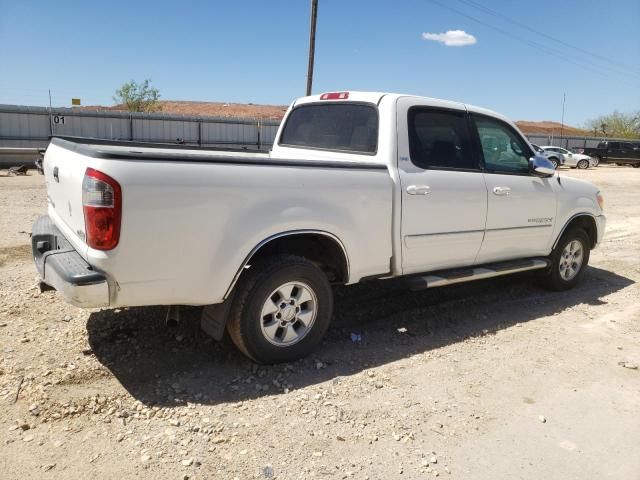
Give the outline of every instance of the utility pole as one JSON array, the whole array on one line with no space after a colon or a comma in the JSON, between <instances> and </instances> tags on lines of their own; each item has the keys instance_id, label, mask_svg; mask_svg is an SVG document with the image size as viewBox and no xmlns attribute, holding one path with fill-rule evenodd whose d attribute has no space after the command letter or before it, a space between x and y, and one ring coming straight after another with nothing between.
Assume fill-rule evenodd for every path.
<instances>
[{"instance_id":1,"label":"utility pole","mask_svg":"<svg viewBox=\"0 0 640 480\"><path fill-rule=\"evenodd\" d=\"M562 144L563 137L564 117L565 112L565 108L566 92L563 92L562 111L561 127L560 134L560 141Z\"/></svg>"},{"instance_id":2,"label":"utility pole","mask_svg":"<svg viewBox=\"0 0 640 480\"><path fill-rule=\"evenodd\" d=\"M50 135L53 135L53 128L52 109L52 104L51 89L48 90L49 96L49 110L50 130Z\"/></svg>"},{"instance_id":3,"label":"utility pole","mask_svg":"<svg viewBox=\"0 0 640 480\"><path fill-rule=\"evenodd\" d=\"M311 95L313 78L315 47L316 26L317 16L317 12L318 0L312 0L311 3L310 36L309 39L309 49L308 70L307 79L306 94L307 96Z\"/></svg>"}]
</instances>

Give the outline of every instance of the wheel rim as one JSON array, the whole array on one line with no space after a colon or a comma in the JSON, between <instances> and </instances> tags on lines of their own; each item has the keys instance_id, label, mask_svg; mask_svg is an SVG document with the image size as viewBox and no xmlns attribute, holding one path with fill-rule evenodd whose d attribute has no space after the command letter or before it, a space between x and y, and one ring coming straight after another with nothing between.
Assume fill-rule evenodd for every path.
<instances>
[{"instance_id":1,"label":"wheel rim","mask_svg":"<svg viewBox=\"0 0 640 480\"><path fill-rule=\"evenodd\" d=\"M566 281L569 281L576 277L582 267L584 256L584 249L582 243L577 240L573 240L566 245L561 254L559 265L559 272L562 279Z\"/></svg>"},{"instance_id":2,"label":"wheel rim","mask_svg":"<svg viewBox=\"0 0 640 480\"><path fill-rule=\"evenodd\" d=\"M316 295L310 286L302 282L288 282L275 289L266 299L261 310L260 319L261 330L264 337L268 342L276 346L287 347L300 342L311 330L317 315L318 303Z\"/></svg>"},{"instance_id":3,"label":"wheel rim","mask_svg":"<svg viewBox=\"0 0 640 480\"><path fill-rule=\"evenodd\" d=\"M589 163L585 160L580 160L580 162L578 162L578 167L582 169L583 169L587 168L588 164Z\"/></svg>"}]
</instances>

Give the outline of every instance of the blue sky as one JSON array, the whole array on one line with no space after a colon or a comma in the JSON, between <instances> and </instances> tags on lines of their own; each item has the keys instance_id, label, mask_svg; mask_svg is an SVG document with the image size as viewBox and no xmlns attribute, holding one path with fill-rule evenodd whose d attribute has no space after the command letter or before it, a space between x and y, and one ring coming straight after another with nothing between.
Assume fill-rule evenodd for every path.
<instances>
[{"instance_id":1,"label":"blue sky","mask_svg":"<svg viewBox=\"0 0 640 480\"><path fill-rule=\"evenodd\" d=\"M457 100L497 110L515 119L560 121L562 94L566 92L565 123L577 125L594 116L610 112L640 110L640 0L612 0L606 3L571 0L538 0L534 2L499 0L409 0L381 1L319 0L314 93L336 90L369 90L401 92ZM35 105L48 105L48 88L52 91L54 106L68 106L72 97L80 97L83 104L112 104L112 94L125 80L151 78L164 99L287 104L305 91L310 1L306 0L232 1L71 1L0 0L0 103ZM460 30L476 39L473 45L449 47L438 41L424 39L422 33L440 34ZM577 50L531 31L528 27L583 50Z\"/></svg>"}]
</instances>

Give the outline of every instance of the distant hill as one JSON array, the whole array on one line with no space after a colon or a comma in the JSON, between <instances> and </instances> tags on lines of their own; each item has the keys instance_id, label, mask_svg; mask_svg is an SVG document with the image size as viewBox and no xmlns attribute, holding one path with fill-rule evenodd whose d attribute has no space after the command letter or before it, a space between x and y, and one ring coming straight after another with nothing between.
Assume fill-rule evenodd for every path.
<instances>
[{"instance_id":1,"label":"distant hill","mask_svg":"<svg viewBox=\"0 0 640 480\"><path fill-rule=\"evenodd\" d=\"M287 105L269 105L189 101L180 101L169 100L160 102L163 113L191 115L196 115L226 117L245 117L260 119L280 120L286 111ZM539 134L559 136L561 128L561 123L549 121L516 121L517 126L526 134ZM563 135L569 135L582 136L589 135L590 132L564 124ZM80 108L90 110L113 110L122 111L127 109L122 105L110 106L112 107L98 106L85 106Z\"/></svg>"},{"instance_id":2,"label":"distant hill","mask_svg":"<svg viewBox=\"0 0 640 480\"><path fill-rule=\"evenodd\" d=\"M548 121L540 121L536 122L530 121L516 121L516 123L523 133L528 134L540 134L558 136L560 135L562 125L558 122ZM590 136L591 132L564 124L562 131L563 136Z\"/></svg>"},{"instance_id":3,"label":"distant hill","mask_svg":"<svg viewBox=\"0 0 640 480\"><path fill-rule=\"evenodd\" d=\"M195 115L225 117L233 117L280 120L286 111L287 105L268 105L246 104L214 102L184 101L177 101L169 100L159 102L162 108L161 113L191 115ZM109 106L111 107L99 106L85 106L80 108L87 110L105 110L126 111L124 105Z\"/></svg>"}]
</instances>

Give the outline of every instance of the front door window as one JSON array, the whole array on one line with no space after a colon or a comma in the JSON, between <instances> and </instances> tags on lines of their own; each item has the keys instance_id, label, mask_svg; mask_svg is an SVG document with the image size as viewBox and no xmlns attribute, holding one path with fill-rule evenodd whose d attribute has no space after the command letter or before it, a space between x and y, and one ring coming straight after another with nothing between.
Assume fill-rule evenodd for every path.
<instances>
[{"instance_id":1,"label":"front door window","mask_svg":"<svg viewBox=\"0 0 640 480\"><path fill-rule=\"evenodd\" d=\"M474 121L476 125L483 153L486 171L500 173L506 173L525 174L529 173L529 159L533 154L522 138L506 124L495 119L474 115Z\"/></svg>"}]
</instances>

